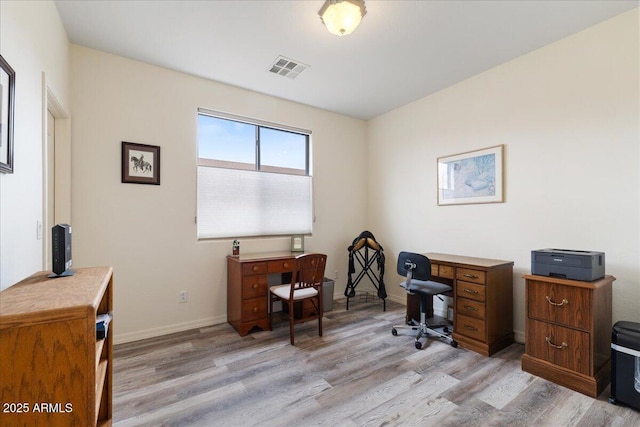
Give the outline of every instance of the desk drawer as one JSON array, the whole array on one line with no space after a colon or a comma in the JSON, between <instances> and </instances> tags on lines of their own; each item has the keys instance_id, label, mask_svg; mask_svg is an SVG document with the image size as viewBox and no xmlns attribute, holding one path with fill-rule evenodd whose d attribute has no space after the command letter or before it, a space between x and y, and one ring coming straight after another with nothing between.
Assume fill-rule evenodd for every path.
<instances>
[{"instance_id":1,"label":"desk drawer","mask_svg":"<svg viewBox=\"0 0 640 427\"><path fill-rule=\"evenodd\" d=\"M242 263L242 275L261 274L267 274L267 262L256 262L254 263Z\"/></svg>"},{"instance_id":2,"label":"desk drawer","mask_svg":"<svg viewBox=\"0 0 640 427\"><path fill-rule=\"evenodd\" d=\"M243 277L242 282L242 299L244 300L258 297L267 295L268 284L267 275L253 275Z\"/></svg>"},{"instance_id":3,"label":"desk drawer","mask_svg":"<svg viewBox=\"0 0 640 427\"><path fill-rule=\"evenodd\" d=\"M585 375L593 375L589 371L590 362L589 357L590 352L589 348L590 338L590 334L585 332L530 319L527 326L526 353L534 357Z\"/></svg>"},{"instance_id":4,"label":"desk drawer","mask_svg":"<svg viewBox=\"0 0 640 427\"><path fill-rule=\"evenodd\" d=\"M456 311L458 314L462 314L479 319L484 320L485 318L485 305L484 303L465 298L456 298Z\"/></svg>"},{"instance_id":5,"label":"desk drawer","mask_svg":"<svg viewBox=\"0 0 640 427\"><path fill-rule=\"evenodd\" d=\"M586 288L581 288L577 287L532 280L527 280L527 305L528 317L553 323L585 330L589 330L591 326L591 291Z\"/></svg>"},{"instance_id":6,"label":"desk drawer","mask_svg":"<svg viewBox=\"0 0 640 427\"><path fill-rule=\"evenodd\" d=\"M437 277L453 279L454 275L454 271L453 267L447 265L435 264L431 264L431 275Z\"/></svg>"},{"instance_id":7,"label":"desk drawer","mask_svg":"<svg viewBox=\"0 0 640 427\"><path fill-rule=\"evenodd\" d=\"M456 284L456 295L459 297L472 299L477 301L484 302L486 298L486 290L485 286L458 280Z\"/></svg>"},{"instance_id":8,"label":"desk drawer","mask_svg":"<svg viewBox=\"0 0 640 427\"><path fill-rule=\"evenodd\" d=\"M479 284L486 284L486 272L479 270L475 270L464 268L457 268L456 275L456 279L464 281L471 282Z\"/></svg>"},{"instance_id":9,"label":"desk drawer","mask_svg":"<svg viewBox=\"0 0 640 427\"><path fill-rule=\"evenodd\" d=\"M459 314L458 314L454 323L455 331L459 334L464 335L471 338L482 342L486 342L486 325L484 320L477 319Z\"/></svg>"},{"instance_id":10,"label":"desk drawer","mask_svg":"<svg viewBox=\"0 0 640 427\"><path fill-rule=\"evenodd\" d=\"M242 302L242 321L245 322L265 318L267 317L267 297L258 297L260 298L247 299Z\"/></svg>"},{"instance_id":11,"label":"desk drawer","mask_svg":"<svg viewBox=\"0 0 640 427\"><path fill-rule=\"evenodd\" d=\"M268 273L276 273L289 272L293 272L295 268L295 259L285 259L287 260L268 261Z\"/></svg>"}]
</instances>

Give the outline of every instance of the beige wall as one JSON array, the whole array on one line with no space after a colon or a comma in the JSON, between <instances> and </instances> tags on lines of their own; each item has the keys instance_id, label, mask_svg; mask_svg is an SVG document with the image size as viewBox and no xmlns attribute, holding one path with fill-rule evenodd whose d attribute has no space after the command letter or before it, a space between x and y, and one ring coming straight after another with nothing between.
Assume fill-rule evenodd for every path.
<instances>
[{"instance_id":1,"label":"beige wall","mask_svg":"<svg viewBox=\"0 0 640 427\"><path fill-rule=\"evenodd\" d=\"M520 276L530 271L530 249L553 247L601 250L607 253L607 273L618 277L614 285L614 319L640 321L640 175L640 150L638 123L638 9L634 10L366 123L312 108L69 44L52 2L0 2L0 35L2 53L17 72L16 147L16 174L0 176L0 287L5 288L42 267L42 241L36 237L36 222L42 221L43 139L44 86L48 86L64 108L73 105L72 220L74 232L74 266L111 265L115 267L116 340L125 341L226 320L226 271L223 257L230 251L230 240L197 242L195 223L196 109L202 107L313 130L316 222L306 248L329 253L328 277L339 271L334 295L341 297L346 277L346 248L356 234L368 227L384 245L388 260L386 281L392 298L402 302L404 295L396 285L395 260L398 250L437 251L514 260L515 330L521 340L524 332L524 283ZM495 145L505 144L505 204L437 207L434 168L437 157ZM162 186L120 184L120 144L122 140L162 146ZM288 249L288 239L242 239L242 252ZM178 304L178 291L189 291L189 303Z\"/></svg>"},{"instance_id":2,"label":"beige wall","mask_svg":"<svg viewBox=\"0 0 640 427\"><path fill-rule=\"evenodd\" d=\"M400 250L441 252L514 260L514 324L517 339L524 340L525 300L523 274L530 272L530 250L548 247L604 251L606 255L606 273L614 275L613 320L640 321L640 179L638 13L636 9L483 73L449 88L372 120L368 125L369 207L369 226L383 242L388 253L389 291L395 299L404 299L404 293L394 284L395 258ZM505 203L498 204L453 206L437 206L436 161L439 157L492 146L504 144Z\"/></svg>"},{"instance_id":3,"label":"beige wall","mask_svg":"<svg viewBox=\"0 0 640 427\"><path fill-rule=\"evenodd\" d=\"M313 237L305 239L305 249L328 253L327 276L333 278L336 270L339 278L334 290L338 296L344 289L347 260L346 249L352 238L360 232L366 217L365 122L279 99L77 46L72 46L73 157L72 207L74 238L74 264L86 266L110 264L114 266L116 338L120 342L197 326L226 322L226 255L231 253L231 240L196 241L196 185L197 111L199 107L312 130L315 218ZM121 140L161 146L161 186L120 183ZM241 239L241 251L246 253L289 249L289 238L265 238L261 239ZM188 290L189 302L180 304L177 296L180 290Z\"/></svg>"},{"instance_id":4,"label":"beige wall","mask_svg":"<svg viewBox=\"0 0 640 427\"><path fill-rule=\"evenodd\" d=\"M64 110L69 106L68 82L69 44L65 31L53 2L23 2L2 0L0 4L0 52L16 73L14 132L14 174L0 174L0 290L7 287L43 268L43 241L37 234L38 224L43 224L43 139L45 134L46 100L47 88L58 99L58 107ZM50 233L45 225L41 225L41 233Z\"/></svg>"}]
</instances>

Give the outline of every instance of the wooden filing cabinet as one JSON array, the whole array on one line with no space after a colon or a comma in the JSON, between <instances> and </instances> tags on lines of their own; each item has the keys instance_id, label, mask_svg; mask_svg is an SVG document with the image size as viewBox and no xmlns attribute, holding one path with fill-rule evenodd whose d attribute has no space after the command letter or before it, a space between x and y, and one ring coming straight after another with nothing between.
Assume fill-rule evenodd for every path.
<instances>
[{"instance_id":1,"label":"wooden filing cabinet","mask_svg":"<svg viewBox=\"0 0 640 427\"><path fill-rule=\"evenodd\" d=\"M525 275L526 283L526 330L525 353L522 358L522 369L528 372L595 398L601 393L610 381L610 351L612 320L612 282L616 279L611 275L592 282L586 282L534 275Z\"/></svg>"},{"instance_id":2,"label":"wooden filing cabinet","mask_svg":"<svg viewBox=\"0 0 640 427\"><path fill-rule=\"evenodd\" d=\"M288 252L277 252L279 253L249 254L227 257L227 320L238 332L242 336L246 335L254 328L268 329L269 325L268 312L268 301L269 275L293 272L295 267L295 256Z\"/></svg>"},{"instance_id":3,"label":"wooden filing cabinet","mask_svg":"<svg viewBox=\"0 0 640 427\"><path fill-rule=\"evenodd\" d=\"M113 310L112 267L78 268L72 277L48 278L48 272L36 273L0 293L0 401L3 405L0 414L0 426L110 426L112 422L112 385L113 321L109 325L106 338L98 339L96 331L96 315L109 313Z\"/></svg>"}]
</instances>

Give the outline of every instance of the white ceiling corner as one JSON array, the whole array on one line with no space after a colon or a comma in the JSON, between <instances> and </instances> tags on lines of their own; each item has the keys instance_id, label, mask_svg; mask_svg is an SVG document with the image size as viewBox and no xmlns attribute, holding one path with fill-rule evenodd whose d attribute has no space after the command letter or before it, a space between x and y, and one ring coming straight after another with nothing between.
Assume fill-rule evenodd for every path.
<instances>
[{"instance_id":1,"label":"white ceiling corner","mask_svg":"<svg viewBox=\"0 0 640 427\"><path fill-rule=\"evenodd\" d=\"M372 118L432 93L638 6L638 0L594 0L402 1L367 0L367 15L353 34L339 38L327 32L317 13L324 0L289 1L281 0L242 1L140 0L103 1L55 0L56 5L71 42L92 48L362 119ZM280 54L310 67L295 79L285 79L268 72L270 63Z\"/></svg>"}]
</instances>

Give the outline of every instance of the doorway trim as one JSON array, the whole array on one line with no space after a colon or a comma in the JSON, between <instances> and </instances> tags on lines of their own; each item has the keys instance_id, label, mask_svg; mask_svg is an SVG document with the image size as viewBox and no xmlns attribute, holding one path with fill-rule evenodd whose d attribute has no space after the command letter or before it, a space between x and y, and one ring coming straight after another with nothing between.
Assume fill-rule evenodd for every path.
<instances>
[{"instance_id":1,"label":"doorway trim","mask_svg":"<svg viewBox=\"0 0 640 427\"><path fill-rule=\"evenodd\" d=\"M42 270L51 270L51 265L48 258L51 246L51 228L58 223L64 223L71 224L71 135L70 116L67 110L59 100L47 81L46 74L42 72L42 91L43 95L42 110L42 162L43 166L42 175L42 220L37 231L38 235L42 237ZM53 161L54 167L54 194L49 194L49 172L48 159L51 153L54 157ZM48 111L55 119L54 134L54 146L50 148L48 138ZM53 224L49 223L48 207L51 197L54 203Z\"/></svg>"}]
</instances>

